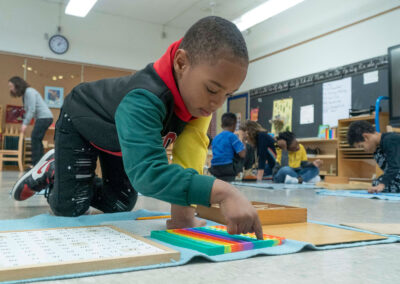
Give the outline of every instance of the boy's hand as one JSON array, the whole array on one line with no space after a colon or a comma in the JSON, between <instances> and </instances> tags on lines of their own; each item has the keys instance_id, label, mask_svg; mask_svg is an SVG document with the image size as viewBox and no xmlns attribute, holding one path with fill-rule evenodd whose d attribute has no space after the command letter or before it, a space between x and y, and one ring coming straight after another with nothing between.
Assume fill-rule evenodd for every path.
<instances>
[{"instance_id":1,"label":"boy's hand","mask_svg":"<svg viewBox=\"0 0 400 284\"><path fill-rule=\"evenodd\" d=\"M384 184L380 184L376 186L374 186L368 189L368 192L371 193L378 193L383 191L385 186Z\"/></svg>"},{"instance_id":2,"label":"boy's hand","mask_svg":"<svg viewBox=\"0 0 400 284\"><path fill-rule=\"evenodd\" d=\"M237 234L253 232L255 233L258 239L263 239L262 227L257 213L252 204L247 200L243 194L239 192L236 188L229 184L220 180L216 180L213 186L210 201L211 205L216 203L220 204L221 211L227 222L227 229L229 234Z\"/></svg>"},{"instance_id":3,"label":"boy's hand","mask_svg":"<svg viewBox=\"0 0 400 284\"><path fill-rule=\"evenodd\" d=\"M287 150L287 144L285 140L281 139L279 140L277 140L277 144L279 148L283 150Z\"/></svg>"}]
</instances>

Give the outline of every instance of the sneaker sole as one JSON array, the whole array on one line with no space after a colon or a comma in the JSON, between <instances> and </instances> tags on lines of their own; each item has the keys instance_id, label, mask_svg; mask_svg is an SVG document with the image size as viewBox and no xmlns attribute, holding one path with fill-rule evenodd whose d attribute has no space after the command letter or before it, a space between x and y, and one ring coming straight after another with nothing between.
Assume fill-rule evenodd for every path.
<instances>
[{"instance_id":1,"label":"sneaker sole","mask_svg":"<svg viewBox=\"0 0 400 284\"><path fill-rule=\"evenodd\" d=\"M47 158L53 154L54 154L54 151L50 150L43 156L35 166L21 177L13 187L10 192L10 196L19 201L20 200L16 199L14 195L16 191L19 186L25 179L27 177L33 173L31 172L37 171L40 167L42 160L47 160Z\"/></svg>"}]
</instances>

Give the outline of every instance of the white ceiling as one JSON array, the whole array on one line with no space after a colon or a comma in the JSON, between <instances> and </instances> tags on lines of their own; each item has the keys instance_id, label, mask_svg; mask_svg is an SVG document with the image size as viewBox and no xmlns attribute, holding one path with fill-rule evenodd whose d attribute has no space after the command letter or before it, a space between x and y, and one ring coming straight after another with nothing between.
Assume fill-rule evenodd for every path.
<instances>
[{"instance_id":1,"label":"white ceiling","mask_svg":"<svg viewBox=\"0 0 400 284\"><path fill-rule=\"evenodd\" d=\"M127 17L134 20L177 28L185 30L189 27L197 20L206 16L215 15L223 17L230 20L233 20L245 12L266 1L267 0L98 0L90 13L96 12L116 16ZM290 9L294 13L298 10L303 15L303 20L294 25L306 22L312 22L317 17L324 17L328 20L332 16L336 18L356 12L361 9L375 8L381 3L383 7L389 3L393 6L400 4L400 0L354 0L348 1L338 0L307 0ZM41 0L47 2L67 4L69 0ZM328 5L334 5L334 9L325 10ZM274 21L285 16L280 15L273 17Z\"/></svg>"},{"instance_id":2,"label":"white ceiling","mask_svg":"<svg viewBox=\"0 0 400 284\"><path fill-rule=\"evenodd\" d=\"M178 28L186 29L199 19L214 14L232 20L239 16L244 12L253 8L266 0L98 0L92 10L93 11L116 16L122 16L141 21ZM67 4L68 0L42 0L48 2L54 2Z\"/></svg>"}]
</instances>

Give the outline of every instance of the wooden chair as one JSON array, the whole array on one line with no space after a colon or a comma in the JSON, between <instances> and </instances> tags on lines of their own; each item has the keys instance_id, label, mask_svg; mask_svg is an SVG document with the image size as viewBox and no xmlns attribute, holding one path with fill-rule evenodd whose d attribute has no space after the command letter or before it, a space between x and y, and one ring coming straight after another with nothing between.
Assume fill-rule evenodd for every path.
<instances>
[{"instance_id":1,"label":"wooden chair","mask_svg":"<svg viewBox=\"0 0 400 284\"><path fill-rule=\"evenodd\" d=\"M11 161L18 162L18 166L21 173L24 169L23 164L24 134L22 133L19 134L18 149L16 150L8 150L4 149L0 150L0 171L2 171L3 166L3 162L7 161Z\"/></svg>"}]
</instances>

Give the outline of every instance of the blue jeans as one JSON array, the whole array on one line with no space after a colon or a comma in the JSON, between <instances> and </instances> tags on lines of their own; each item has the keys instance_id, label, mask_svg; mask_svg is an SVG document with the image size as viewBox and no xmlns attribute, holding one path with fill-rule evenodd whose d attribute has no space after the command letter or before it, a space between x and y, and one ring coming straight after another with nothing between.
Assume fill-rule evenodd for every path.
<instances>
[{"instance_id":1,"label":"blue jeans","mask_svg":"<svg viewBox=\"0 0 400 284\"><path fill-rule=\"evenodd\" d=\"M283 166L285 167L280 168L278 172L275 175L273 179L275 183L284 183L286 175L288 175L295 178L302 177L303 181L307 182L318 175L319 174L319 170L318 168L314 166L310 166L303 168L298 169L294 169L288 166Z\"/></svg>"}]
</instances>

